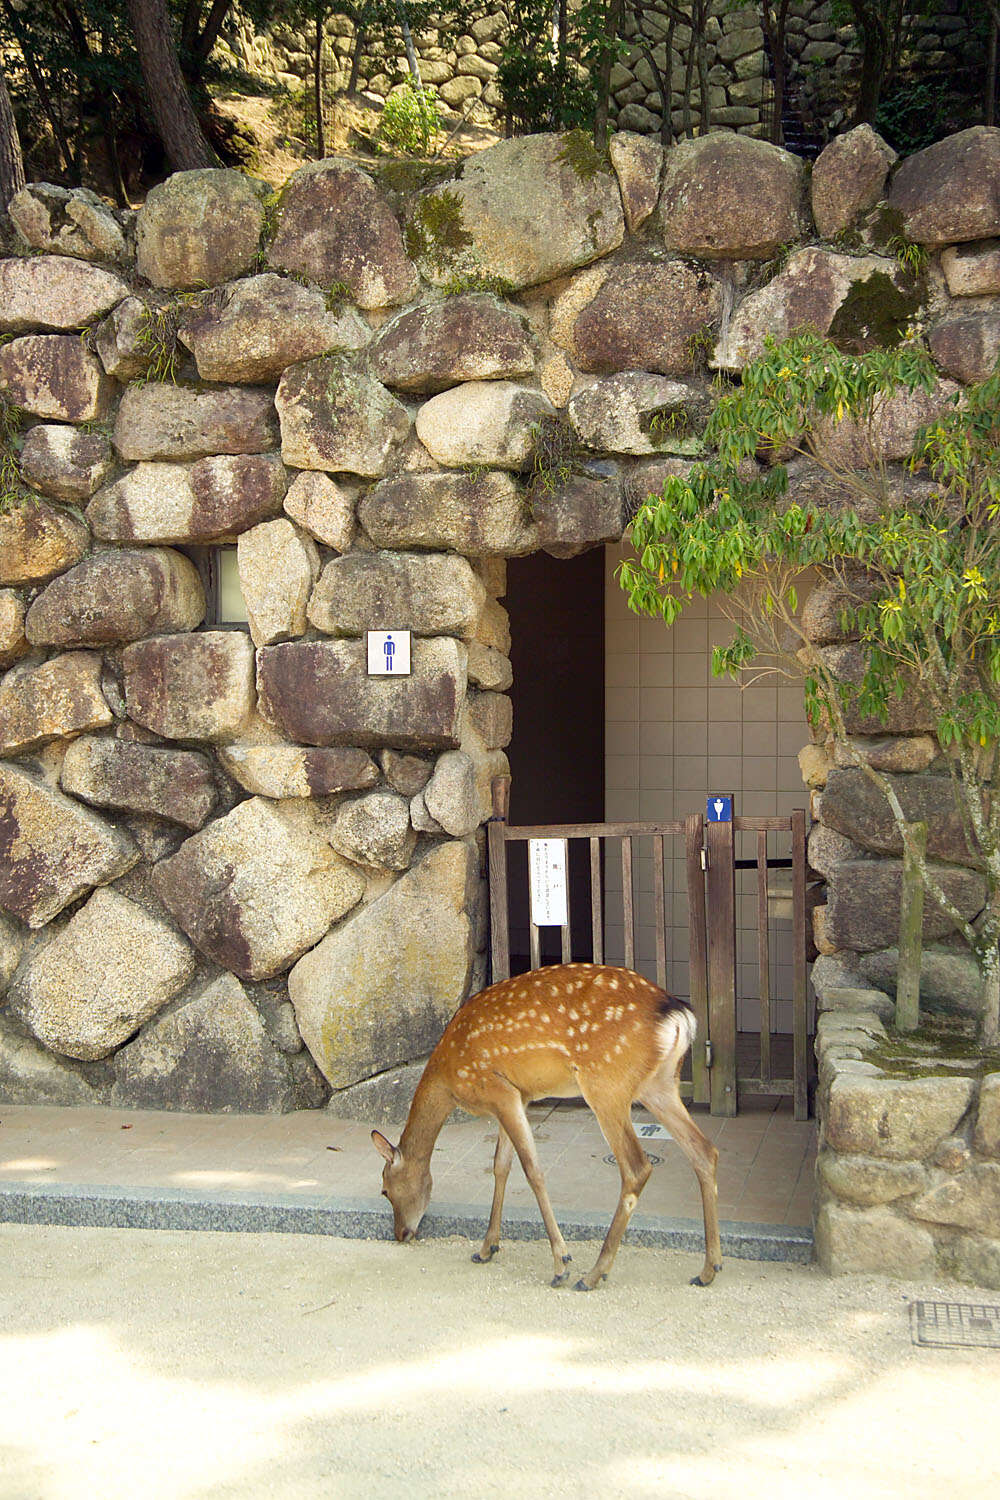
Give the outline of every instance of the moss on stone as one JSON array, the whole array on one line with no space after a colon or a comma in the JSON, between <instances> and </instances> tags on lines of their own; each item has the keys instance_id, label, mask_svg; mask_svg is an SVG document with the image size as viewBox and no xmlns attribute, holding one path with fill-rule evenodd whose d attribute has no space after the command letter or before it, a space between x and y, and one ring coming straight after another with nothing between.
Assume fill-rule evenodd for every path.
<instances>
[{"instance_id":1,"label":"moss on stone","mask_svg":"<svg viewBox=\"0 0 1000 1500\"><path fill-rule=\"evenodd\" d=\"M612 169L609 154L606 150L602 152L597 150L590 134L581 129L574 129L564 134L557 157L558 161L568 163L581 180L588 181L594 178L600 173L610 173Z\"/></svg>"},{"instance_id":2,"label":"moss on stone","mask_svg":"<svg viewBox=\"0 0 1000 1500\"><path fill-rule=\"evenodd\" d=\"M875 271L863 281L853 283L830 324L829 337L838 348L854 354L873 348L892 348L900 343L921 306L922 298L919 283L904 288L885 272Z\"/></svg>"},{"instance_id":3,"label":"moss on stone","mask_svg":"<svg viewBox=\"0 0 1000 1500\"><path fill-rule=\"evenodd\" d=\"M972 1037L950 1027L929 1023L910 1033L893 1032L880 1039L875 1047L865 1051L864 1059L880 1068L889 1078L956 1077L982 1077L985 1073L1000 1070L1000 1049L980 1049Z\"/></svg>"},{"instance_id":4,"label":"moss on stone","mask_svg":"<svg viewBox=\"0 0 1000 1500\"><path fill-rule=\"evenodd\" d=\"M439 273L448 270L455 258L472 244L472 237L464 228L462 200L456 192L448 190L422 196L413 208L404 233L405 248L411 259L428 261Z\"/></svg>"}]
</instances>

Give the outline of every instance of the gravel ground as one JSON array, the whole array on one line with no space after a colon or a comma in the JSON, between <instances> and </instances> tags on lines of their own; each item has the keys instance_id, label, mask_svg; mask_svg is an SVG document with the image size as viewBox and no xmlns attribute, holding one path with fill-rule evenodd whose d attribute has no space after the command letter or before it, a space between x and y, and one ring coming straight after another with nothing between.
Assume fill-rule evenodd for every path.
<instances>
[{"instance_id":1,"label":"gravel ground","mask_svg":"<svg viewBox=\"0 0 1000 1500\"><path fill-rule=\"evenodd\" d=\"M1000 1351L929 1350L911 1346L907 1313L911 1298L1000 1303L1000 1294L861 1278L828 1279L809 1267L730 1261L709 1290L688 1286L699 1257L626 1246L607 1285L588 1295L548 1288L548 1246L510 1243L489 1267L474 1266L466 1241L425 1241L411 1246L304 1236L98 1230L0 1225L0 1500L317 1500L370 1497L544 1497L766 1500L849 1500L855 1496L985 1500L1000 1488ZM575 1263L587 1265L597 1246L576 1246Z\"/></svg>"}]
</instances>

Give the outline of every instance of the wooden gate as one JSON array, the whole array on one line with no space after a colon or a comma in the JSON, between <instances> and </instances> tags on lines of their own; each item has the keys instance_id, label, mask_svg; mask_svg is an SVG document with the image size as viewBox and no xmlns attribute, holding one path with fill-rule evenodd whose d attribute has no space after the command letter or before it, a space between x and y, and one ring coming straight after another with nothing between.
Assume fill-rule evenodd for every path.
<instances>
[{"instance_id":1,"label":"wooden gate","mask_svg":"<svg viewBox=\"0 0 1000 1500\"><path fill-rule=\"evenodd\" d=\"M589 865L589 915L569 910L560 931L560 961L579 959L583 947L595 963L606 963L605 873L612 858L620 862L622 894L623 967L636 968L637 944L633 869L639 841L651 839L652 851L656 983L666 989L668 950L664 857L682 857L686 876L690 999L699 1026L691 1057L691 1077L681 1087L686 1097L720 1115L736 1115L740 1092L792 1095L795 1119L808 1118L810 1069L808 1026L806 813L801 808L784 817L734 817L728 822L709 822L701 812L670 822L511 826L508 821L510 779L498 777L493 784L493 816L488 826L492 977L495 982L511 975L511 952L508 895L508 847L537 839L561 840L568 851L572 841L582 841ZM747 1056L746 1034L738 1038L737 872L753 881L755 892L757 986L760 1010L759 1047ZM790 1067L776 1075L773 1057L775 998L773 979L771 909L779 900L790 909L792 954L792 1026ZM542 966L541 929L529 920L529 969ZM770 877L775 869L791 871L791 889L776 897ZM768 857L768 835L777 835L789 844L788 856ZM737 857L737 837L742 845L753 844L753 857Z\"/></svg>"}]
</instances>

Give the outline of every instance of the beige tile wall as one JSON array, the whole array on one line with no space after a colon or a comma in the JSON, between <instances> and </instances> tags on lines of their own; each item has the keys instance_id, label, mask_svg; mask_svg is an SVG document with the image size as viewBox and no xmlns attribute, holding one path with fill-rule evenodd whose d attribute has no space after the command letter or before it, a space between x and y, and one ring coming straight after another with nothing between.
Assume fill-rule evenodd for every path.
<instances>
[{"instance_id":1,"label":"beige tile wall","mask_svg":"<svg viewBox=\"0 0 1000 1500\"><path fill-rule=\"evenodd\" d=\"M606 548L606 819L667 821L704 809L708 793L734 792L737 813L763 815L784 814L809 804L796 756L808 738L800 687L774 677L746 689L711 674L711 648L730 639L731 627L711 601L696 601L669 630L662 622L631 615L614 574L624 548ZM756 914L752 871L738 878L737 981L740 1029L753 1030L759 1027ZM668 924L668 986L684 996L688 993L688 915L683 846L678 840L665 859ZM637 921L637 966L655 979L655 938L651 839L639 843L634 880ZM771 921L772 992L781 998L774 1008L776 1030L791 1030L791 956L788 925ZM611 859L605 872L608 960L622 960L621 870ZM773 858L789 851L771 834L769 853ZM747 846L737 856L755 855L756 835L743 836Z\"/></svg>"}]
</instances>

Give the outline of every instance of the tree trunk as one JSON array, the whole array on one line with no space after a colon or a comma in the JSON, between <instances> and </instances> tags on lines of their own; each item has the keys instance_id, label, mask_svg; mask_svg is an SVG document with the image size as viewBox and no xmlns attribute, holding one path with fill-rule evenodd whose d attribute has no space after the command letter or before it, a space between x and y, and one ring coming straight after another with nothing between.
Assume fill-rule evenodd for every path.
<instances>
[{"instance_id":1,"label":"tree trunk","mask_svg":"<svg viewBox=\"0 0 1000 1500\"><path fill-rule=\"evenodd\" d=\"M711 125L711 113L710 90L708 78L707 47L705 34L706 14L705 0L700 0L695 14L697 18L697 65L699 81L700 109L699 135L704 136L709 133Z\"/></svg>"},{"instance_id":2,"label":"tree trunk","mask_svg":"<svg viewBox=\"0 0 1000 1500\"><path fill-rule=\"evenodd\" d=\"M984 104L984 121L987 126L995 125L998 64L998 38L1000 38L1000 7L990 4L990 19Z\"/></svg>"},{"instance_id":3,"label":"tree trunk","mask_svg":"<svg viewBox=\"0 0 1000 1500\"><path fill-rule=\"evenodd\" d=\"M150 107L168 158L175 171L217 166L218 162L199 125L180 68L165 0L127 0Z\"/></svg>"},{"instance_id":4,"label":"tree trunk","mask_svg":"<svg viewBox=\"0 0 1000 1500\"><path fill-rule=\"evenodd\" d=\"M862 65L858 99L852 125L867 123L874 126L888 61L888 40L881 19L876 13L870 0L850 0L856 26L862 38Z\"/></svg>"},{"instance_id":5,"label":"tree trunk","mask_svg":"<svg viewBox=\"0 0 1000 1500\"><path fill-rule=\"evenodd\" d=\"M65 170L72 178L78 175L77 163L53 103L43 75L24 34L17 14L7 0L3 0L4 13L20 48L28 74L50 126L62 157Z\"/></svg>"},{"instance_id":6,"label":"tree trunk","mask_svg":"<svg viewBox=\"0 0 1000 1500\"><path fill-rule=\"evenodd\" d=\"M602 151L607 147L610 94L610 79L614 56L613 48L622 24L624 12L624 0L609 0L606 31L606 46L602 54L598 71L597 88L597 99L594 124L594 138L597 149Z\"/></svg>"},{"instance_id":7,"label":"tree trunk","mask_svg":"<svg viewBox=\"0 0 1000 1500\"><path fill-rule=\"evenodd\" d=\"M1000 950L994 945L979 955L982 978L980 1040L983 1047L995 1048L1000 1046Z\"/></svg>"},{"instance_id":8,"label":"tree trunk","mask_svg":"<svg viewBox=\"0 0 1000 1500\"><path fill-rule=\"evenodd\" d=\"M2 73L0 73L0 212L5 213L11 199L26 183L20 141L7 87Z\"/></svg>"},{"instance_id":9,"label":"tree trunk","mask_svg":"<svg viewBox=\"0 0 1000 1500\"><path fill-rule=\"evenodd\" d=\"M409 68L415 89L420 93L422 90L422 81L417 57L410 30L403 0L396 0L396 6L403 38Z\"/></svg>"},{"instance_id":10,"label":"tree trunk","mask_svg":"<svg viewBox=\"0 0 1000 1500\"><path fill-rule=\"evenodd\" d=\"M322 55L323 51L324 27L325 15L317 11L314 20L313 77L314 87L314 105L316 120L316 158L321 161L325 156L325 144Z\"/></svg>"}]
</instances>

